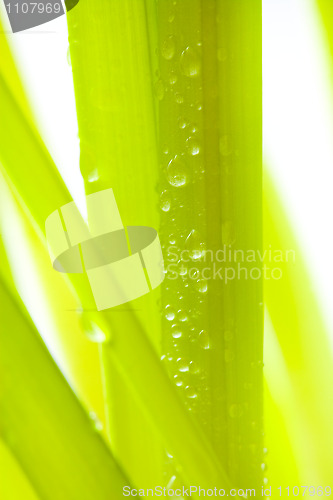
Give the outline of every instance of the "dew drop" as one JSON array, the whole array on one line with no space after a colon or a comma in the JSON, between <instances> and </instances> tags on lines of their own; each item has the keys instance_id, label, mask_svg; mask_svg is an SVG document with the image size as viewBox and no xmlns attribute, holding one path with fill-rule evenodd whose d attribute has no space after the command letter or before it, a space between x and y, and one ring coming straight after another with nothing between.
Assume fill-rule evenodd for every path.
<instances>
[{"instance_id":1,"label":"dew drop","mask_svg":"<svg viewBox=\"0 0 333 500\"><path fill-rule=\"evenodd\" d=\"M180 156L175 156L169 163L167 167L167 177L169 184L175 187L181 187L186 185L187 181L187 168L183 161L178 157Z\"/></svg>"},{"instance_id":2,"label":"dew drop","mask_svg":"<svg viewBox=\"0 0 333 500\"><path fill-rule=\"evenodd\" d=\"M208 286L207 281L203 279L198 279L196 283L196 287L199 293L203 293L203 294L207 292L208 288Z\"/></svg>"},{"instance_id":3,"label":"dew drop","mask_svg":"<svg viewBox=\"0 0 333 500\"><path fill-rule=\"evenodd\" d=\"M181 94L177 93L175 95L175 99L176 103L181 104L184 102L184 98Z\"/></svg>"},{"instance_id":4,"label":"dew drop","mask_svg":"<svg viewBox=\"0 0 333 500\"><path fill-rule=\"evenodd\" d=\"M170 234L169 237L169 242L171 245L175 245L176 243L176 238L174 234Z\"/></svg>"},{"instance_id":5,"label":"dew drop","mask_svg":"<svg viewBox=\"0 0 333 500\"><path fill-rule=\"evenodd\" d=\"M178 339L182 337L182 332L177 328L179 327L175 327L172 332L172 336L174 339Z\"/></svg>"},{"instance_id":6,"label":"dew drop","mask_svg":"<svg viewBox=\"0 0 333 500\"><path fill-rule=\"evenodd\" d=\"M100 178L99 177L98 169L95 169L89 173L87 177L88 181L89 182L91 183L96 181Z\"/></svg>"},{"instance_id":7,"label":"dew drop","mask_svg":"<svg viewBox=\"0 0 333 500\"><path fill-rule=\"evenodd\" d=\"M185 394L187 398L193 399L197 398L197 394L194 388L189 386L188 385L185 389Z\"/></svg>"},{"instance_id":8,"label":"dew drop","mask_svg":"<svg viewBox=\"0 0 333 500\"><path fill-rule=\"evenodd\" d=\"M179 261L178 264L180 265L179 270L179 275L182 276L186 276L188 271L186 266L183 265L181 261Z\"/></svg>"},{"instance_id":9,"label":"dew drop","mask_svg":"<svg viewBox=\"0 0 333 500\"><path fill-rule=\"evenodd\" d=\"M174 377L175 383L177 387L181 387L183 385L183 381L179 375L174 375Z\"/></svg>"},{"instance_id":10,"label":"dew drop","mask_svg":"<svg viewBox=\"0 0 333 500\"><path fill-rule=\"evenodd\" d=\"M197 280L199 279L200 273L198 269L194 268L193 268L191 269L190 270L189 275L190 279Z\"/></svg>"},{"instance_id":11,"label":"dew drop","mask_svg":"<svg viewBox=\"0 0 333 500\"><path fill-rule=\"evenodd\" d=\"M179 117L178 122L179 128L184 129L186 128L187 124L187 123L184 117Z\"/></svg>"},{"instance_id":12,"label":"dew drop","mask_svg":"<svg viewBox=\"0 0 333 500\"><path fill-rule=\"evenodd\" d=\"M160 200L160 207L162 211L167 212L170 210L171 204L169 195L168 191L164 191L161 193Z\"/></svg>"},{"instance_id":13,"label":"dew drop","mask_svg":"<svg viewBox=\"0 0 333 500\"><path fill-rule=\"evenodd\" d=\"M95 343L103 343L107 341L107 335L94 323L88 320L86 323L85 328L85 333L89 340Z\"/></svg>"},{"instance_id":14,"label":"dew drop","mask_svg":"<svg viewBox=\"0 0 333 500\"><path fill-rule=\"evenodd\" d=\"M186 322L188 319L186 312L182 310L179 310L177 314L178 319L182 322Z\"/></svg>"},{"instance_id":15,"label":"dew drop","mask_svg":"<svg viewBox=\"0 0 333 500\"><path fill-rule=\"evenodd\" d=\"M201 331L199 334L199 343L202 348L206 350L210 349L210 340L208 332L205 330L201 330Z\"/></svg>"},{"instance_id":16,"label":"dew drop","mask_svg":"<svg viewBox=\"0 0 333 500\"><path fill-rule=\"evenodd\" d=\"M165 316L168 321L173 321L175 317L175 315L174 310L170 307L172 306L167 306L165 309Z\"/></svg>"},{"instance_id":17,"label":"dew drop","mask_svg":"<svg viewBox=\"0 0 333 500\"><path fill-rule=\"evenodd\" d=\"M185 248L188 252L189 253L189 257L193 260L197 260L203 257L205 251L204 244L201 237L199 232L197 230L193 229L187 237L185 241Z\"/></svg>"},{"instance_id":18,"label":"dew drop","mask_svg":"<svg viewBox=\"0 0 333 500\"><path fill-rule=\"evenodd\" d=\"M163 58L167 60L171 60L174 56L175 52L175 40L173 36L171 35L165 39L162 45L161 52Z\"/></svg>"},{"instance_id":19,"label":"dew drop","mask_svg":"<svg viewBox=\"0 0 333 500\"><path fill-rule=\"evenodd\" d=\"M198 141L193 137L191 136L187 138L186 143L187 150L190 155L195 156L199 154L200 152L200 147Z\"/></svg>"},{"instance_id":20,"label":"dew drop","mask_svg":"<svg viewBox=\"0 0 333 500\"><path fill-rule=\"evenodd\" d=\"M184 359L182 358L178 358L177 361L177 366L179 371L182 372L188 372L189 370L189 366L188 362Z\"/></svg>"},{"instance_id":21,"label":"dew drop","mask_svg":"<svg viewBox=\"0 0 333 500\"><path fill-rule=\"evenodd\" d=\"M175 14L173 13L171 13L168 18L168 22L171 23L173 22L175 18Z\"/></svg>"},{"instance_id":22,"label":"dew drop","mask_svg":"<svg viewBox=\"0 0 333 500\"><path fill-rule=\"evenodd\" d=\"M176 74L177 73L171 72L170 74L169 81L170 85L174 85L177 82L178 78Z\"/></svg>"},{"instance_id":23,"label":"dew drop","mask_svg":"<svg viewBox=\"0 0 333 500\"><path fill-rule=\"evenodd\" d=\"M197 77L200 73L201 69L201 65L199 57L196 51L192 47L188 47L181 53L180 64L180 68L183 75L190 78Z\"/></svg>"}]
</instances>

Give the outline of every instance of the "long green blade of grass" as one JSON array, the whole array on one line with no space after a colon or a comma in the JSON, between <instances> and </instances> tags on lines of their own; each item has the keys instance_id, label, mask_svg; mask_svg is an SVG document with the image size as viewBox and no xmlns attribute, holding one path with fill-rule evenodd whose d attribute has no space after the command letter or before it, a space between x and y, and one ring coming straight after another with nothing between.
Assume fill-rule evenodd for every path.
<instances>
[{"instance_id":1,"label":"long green blade of grass","mask_svg":"<svg viewBox=\"0 0 333 500\"><path fill-rule=\"evenodd\" d=\"M99 362L98 345L92 343L84 333L83 326L79 315L76 311L79 306L79 301L66 275L55 272L52 268L44 237L42 233L26 209L0 164L0 230L1 238L6 249L7 256L1 256L1 270L5 279L12 282L9 270L11 268L14 281L11 285L12 290L16 288L29 310L55 360L73 389L80 399L90 411L96 413L103 423L104 412L101 379ZM31 300L31 289L34 289L34 301ZM7 259L10 265L4 265Z\"/></svg>"},{"instance_id":2,"label":"long green blade of grass","mask_svg":"<svg viewBox=\"0 0 333 500\"><path fill-rule=\"evenodd\" d=\"M73 394L48 353L33 325L21 311L18 299L13 297L0 281L0 298L2 306L2 318L0 326L0 361L1 373L0 408L0 426L2 438L13 453L27 474L36 492L44 499L95 499L122 498L122 487L129 483L114 461L105 444L94 428L93 424Z\"/></svg>"},{"instance_id":3,"label":"long green blade of grass","mask_svg":"<svg viewBox=\"0 0 333 500\"><path fill-rule=\"evenodd\" d=\"M138 224L155 225L158 220L157 202L155 193L158 170L157 165L154 93L160 93L159 82L155 85L152 73L155 48L149 45L147 35L155 32L157 19L149 11L143 0L110 3L105 1L98 4L88 1L78 5L68 16L70 47L76 97L81 147L81 169L88 192L108 187L113 187L124 221ZM159 432L163 443L169 452L174 455L186 482L198 484L227 484L226 475L220 467L212 450L199 430L192 422L163 371L162 367L134 316L123 309L120 317L116 310L105 313L113 327L111 343L104 345L104 362L109 360L108 372L116 365L134 389L133 396L142 401L147 415ZM150 337L156 346L159 328L156 318L156 307L148 309L148 303L141 302L142 312L137 315L150 330L156 326ZM147 435L146 450L132 448L132 452L148 458L154 445ZM119 421L116 434L123 437L121 449L128 449L124 432ZM123 393L113 404L127 409L126 397ZM139 476L140 460L138 455L135 474ZM107 33L106 41L99 38L100 32ZM138 435L142 440L143 430L136 426ZM117 394L111 392L110 401L110 406Z\"/></svg>"},{"instance_id":4,"label":"long green blade of grass","mask_svg":"<svg viewBox=\"0 0 333 500\"><path fill-rule=\"evenodd\" d=\"M234 484L244 488L260 488L262 483L263 441L262 362L263 356L263 323L262 280L243 277L252 267L246 262L239 263L243 269L241 278L237 277L237 262L228 258L229 252L259 252L262 246L261 209L262 142L261 133L261 2L214 0L171 2L160 0L158 4L159 42L159 71L157 76L160 155L161 237L169 269L166 281L162 284L163 326L163 346L167 368L189 410L201 424ZM235 269L235 276L226 282L226 267L230 275ZM221 274L214 275L214 268L221 269Z\"/></svg>"}]
</instances>

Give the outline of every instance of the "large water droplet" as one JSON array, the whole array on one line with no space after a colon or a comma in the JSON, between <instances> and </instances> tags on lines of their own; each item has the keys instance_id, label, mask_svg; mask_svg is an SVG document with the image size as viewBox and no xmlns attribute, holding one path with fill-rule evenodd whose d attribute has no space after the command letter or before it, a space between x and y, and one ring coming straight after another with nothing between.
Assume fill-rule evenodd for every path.
<instances>
[{"instance_id":1,"label":"large water droplet","mask_svg":"<svg viewBox=\"0 0 333 500\"><path fill-rule=\"evenodd\" d=\"M177 240L176 241L176 236L174 234L170 234L169 237L169 242L171 245L175 245Z\"/></svg>"},{"instance_id":2,"label":"large water droplet","mask_svg":"<svg viewBox=\"0 0 333 500\"><path fill-rule=\"evenodd\" d=\"M179 94L181 93L176 93L175 95L175 99L176 103L181 104L184 102L184 98L183 95Z\"/></svg>"},{"instance_id":3,"label":"large water droplet","mask_svg":"<svg viewBox=\"0 0 333 500\"><path fill-rule=\"evenodd\" d=\"M93 183L91 182L96 182L99 178L99 176L98 169L95 169L89 173L87 177L88 178L88 182Z\"/></svg>"},{"instance_id":4,"label":"large water droplet","mask_svg":"<svg viewBox=\"0 0 333 500\"><path fill-rule=\"evenodd\" d=\"M186 360L182 358L178 358L177 361L177 367L180 372L188 372L189 370L189 364Z\"/></svg>"},{"instance_id":5,"label":"large water droplet","mask_svg":"<svg viewBox=\"0 0 333 500\"><path fill-rule=\"evenodd\" d=\"M182 310L179 310L177 314L178 319L182 322L186 322L188 318L186 312Z\"/></svg>"},{"instance_id":6,"label":"large water droplet","mask_svg":"<svg viewBox=\"0 0 333 500\"><path fill-rule=\"evenodd\" d=\"M185 394L187 398L193 399L197 398L197 394L194 388L190 386L187 386L185 389Z\"/></svg>"},{"instance_id":7,"label":"large water droplet","mask_svg":"<svg viewBox=\"0 0 333 500\"><path fill-rule=\"evenodd\" d=\"M195 156L199 154L200 152L200 147L198 142L196 138L192 136L191 136L187 138L186 143L187 150L190 155Z\"/></svg>"},{"instance_id":8,"label":"large water droplet","mask_svg":"<svg viewBox=\"0 0 333 500\"><path fill-rule=\"evenodd\" d=\"M210 340L208 332L206 330L202 330L199 334L199 343L202 348L206 350L210 348Z\"/></svg>"},{"instance_id":9,"label":"large water droplet","mask_svg":"<svg viewBox=\"0 0 333 500\"><path fill-rule=\"evenodd\" d=\"M179 375L174 375L174 378L176 386L181 387L183 385L183 381Z\"/></svg>"},{"instance_id":10,"label":"large water droplet","mask_svg":"<svg viewBox=\"0 0 333 500\"><path fill-rule=\"evenodd\" d=\"M172 337L175 339L181 338L182 337L182 333L180 329L176 326L175 327L172 331Z\"/></svg>"},{"instance_id":11,"label":"large water droplet","mask_svg":"<svg viewBox=\"0 0 333 500\"><path fill-rule=\"evenodd\" d=\"M175 156L169 163L167 167L167 174L168 182L174 187L181 187L186 185L188 176L187 168L183 160L179 156Z\"/></svg>"},{"instance_id":12,"label":"large water droplet","mask_svg":"<svg viewBox=\"0 0 333 500\"><path fill-rule=\"evenodd\" d=\"M187 267L181 262L183 261L178 261L179 269L179 275L182 276L186 276L188 271Z\"/></svg>"},{"instance_id":13,"label":"large water droplet","mask_svg":"<svg viewBox=\"0 0 333 500\"><path fill-rule=\"evenodd\" d=\"M162 56L167 60L171 60L174 56L175 52L175 40L173 36L172 35L167 37L164 41L162 45L161 52Z\"/></svg>"},{"instance_id":14,"label":"large water droplet","mask_svg":"<svg viewBox=\"0 0 333 500\"><path fill-rule=\"evenodd\" d=\"M191 78L196 77L200 74L201 68L201 62L199 57L197 51L190 47L188 47L181 53L180 64L180 68L183 75Z\"/></svg>"},{"instance_id":15,"label":"large water droplet","mask_svg":"<svg viewBox=\"0 0 333 500\"><path fill-rule=\"evenodd\" d=\"M84 314L83 314L82 318L84 331L89 340L96 343L103 343L107 341L108 340L107 336L102 329L98 327L95 323L89 320L89 318L86 318Z\"/></svg>"},{"instance_id":16,"label":"large water droplet","mask_svg":"<svg viewBox=\"0 0 333 500\"><path fill-rule=\"evenodd\" d=\"M208 285L207 281L203 279L199 279L198 281L197 279L195 286L196 284L196 290L197 288L198 292L203 294L207 292L208 290Z\"/></svg>"},{"instance_id":17,"label":"large water droplet","mask_svg":"<svg viewBox=\"0 0 333 500\"><path fill-rule=\"evenodd\" d=\"M197 260L203 257L205 249L204 244L201 237L199 232L197 230L193 229L188 236L185 241L185 248L189 253L189 257L193 260Z\"/></svg>"},{"instance_id":18,"label":"large water droplet","mask_svg":"<svg viewBox=\"0 0 333 500\"><path fill-rule=\"evenodd\" d=\"M165 309L165 316L168 321L173 321L175 317L175 313L172 307L171 306L167 306Z\"/></svg>"},{"instance_id":19,"label":"large water droplet","mask_svg":"<svg viewBox=\"0 0 333 500\"><path fill-rule=\"evenodd\" d=\"M179 116L178 122L179 128L184 129L186 128L187 124L187 123L184 117L182 115L180 118Z\"/></svg>"}]
</instances>

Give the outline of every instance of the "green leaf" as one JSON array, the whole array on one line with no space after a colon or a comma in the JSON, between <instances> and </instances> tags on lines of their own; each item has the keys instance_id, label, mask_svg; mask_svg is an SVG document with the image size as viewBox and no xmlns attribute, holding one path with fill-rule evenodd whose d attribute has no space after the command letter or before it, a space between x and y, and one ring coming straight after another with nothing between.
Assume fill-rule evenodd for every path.
<instances>
[{"instance_id":1,"label":"green leaf","mask_svg":"<svg viewBox=\"0 0 333 500\"><path fill-rule=\"evenodd\" d=\"M3 439L27 474L35 490L42 499L55 499L63 498L75 500L122 498L122 488L129 483L112 457L106 445L94 427L93 423L82 408L51 358L32 323L22 312L18 300L11 295L1 281L0 286L0 299L3 310L0 328L0 374L2 382L0 392L0 429Z\"/></svg>"}]
</instances>

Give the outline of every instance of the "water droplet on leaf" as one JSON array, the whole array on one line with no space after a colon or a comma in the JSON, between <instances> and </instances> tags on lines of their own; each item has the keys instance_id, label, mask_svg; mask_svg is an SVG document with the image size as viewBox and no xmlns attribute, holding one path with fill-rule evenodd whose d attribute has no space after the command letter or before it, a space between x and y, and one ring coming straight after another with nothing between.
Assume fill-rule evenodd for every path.
<instances>
[{"instance_id":1,"label":"water droplet on leaf","mask_svg":"<svg viewBox=\"0 0 333 500\"><path fill-rule=\"evenodd\" d=\"M172 306L167 306L165 309L165 316L168 321L173 321L175 317L175 315L174 310L170 307Z\"/></svg>"},{"instance_id":2,"label":"water droplet on leaf","mask_svg":"<svg viewBox=\"0 0 333 500\"><path fill-rule=\"evenodd\" d=\"M210 340L208 332L206 330L202 330L199 334L199 343L202 348L206 350L210 348Z\"/></svg>"},{"instance_id":3,"label":"water droplet on leaf","mask_svg":"<svg viewBox=\"0 0 333 500\"><path fill-rule=\"evenodd\" d=\"M173 36L171 35L165 39L162 45L161 52L162 56L167 60L171 60L174 56L175 52L175 40Z\"/></svg>"},{"instance_id":4,"label":"water droplet on leaf","mask_svg":"<svg viewBox=\"0 0 333 500\"><path fill-rule=\"evenodd\" d=\"M188 174L187 172L187 168L183 161L178 157L180 156L175 156L169 163L167 167L167 176L169 184L175 187L181 187L186 185L187 181Z\"/></svg>"},{"instance_id":5,"label":"water droplet on leaf","mask_svg":"<svg viewBox=\"0 0 333 500\"><path fill-rule=\"evenodd\" d=\"M192 78L196 77L200 74L201 68L201 62L197 52L192 47L188 47L182 52L180 60L180 65L181 71L184 76Z\"/></svg>"},{"instance_id":6,"label":"water droplet on leaf","mask_svg":"<svg viewBox=\"0 0 333 500\"><path fill-rule=\"evenodd\" d=\"M167 212L170 210L171 203L168 191L164 191L161 193L160 200L160 207L162 211Z\"/></svg>"},{"instance_id":7,"label":"water droplet on leaf","mask_svg":"<svg viewBox=\"0 0 333 500\"><path fill-rule=\"evenodd\" d=\"M200 152L200 147L198 142L197 139L191 136L187 138L186 143L187 150L190 155L195 156L199 154Z\"/></svg>"},{"instance_id":8,"label":"water droplet on leaf","mask_svg":"<svg viewBox=\"0 0 333 500\"><path fill-rule=\"evenodd\" d=\"M197 260L203 257L205 249L204 244L201 237L199 232L197 230L193 229L188 236L185 241L185 248L188 252L189 253L189 257L193 260Z\"/></svg>"}]
</instances>

